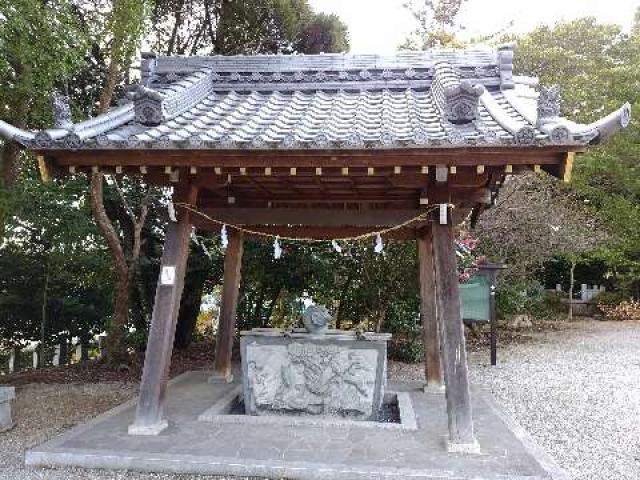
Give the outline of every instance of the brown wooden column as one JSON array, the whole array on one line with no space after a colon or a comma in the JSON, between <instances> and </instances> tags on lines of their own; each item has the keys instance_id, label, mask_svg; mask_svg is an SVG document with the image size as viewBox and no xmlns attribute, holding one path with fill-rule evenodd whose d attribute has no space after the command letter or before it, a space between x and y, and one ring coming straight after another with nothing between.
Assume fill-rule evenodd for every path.
<instances>
[{"instance_id":1,"label":"brown wooden column","mask_svg":"<svg viewBox=\"0 0 640 480\"><path fill-rule=\"evenodd\" d=\"M128 429L129 435L157 435L169 425L163 417L163 409L168 379L177 320L184 283L189 244L192 227L189 213L180 211L177 222L170 221L167 229L160 271L147 346L145 360L136 413L135 421Z\"/></svg>"},{"instance_id":2,"label":"brown wooden column","mask_svg":"<svg viewBox=\"0 0 640 480\"><path fill-rule=\"evenodd\" d=\"M437 291L437 305L442 343L442 356L446 389L446 399L450 439L449 440L449 452L478 453L479 448L474 435L467 367L467 360L463 324L461 316L457 269L453 229L449 220L445 225L435 220L432 225L434 262Z\"/></svg>"},{"instance_id":3,"label":"brown wooden column","mask_svg":"<svg viewBox=\"0 0 640 480\"><path fill-rule=\"evenodd\" d=\"M230 383L233 379L231 368L232 352L235 330L238 297L240 284L244 237L242 232L229 229L228 234L228 243L225 255L224 267L223 286L216 341L216 348L214 366L214 374L210 381Z\"/></svg>"},{"instance_id":4,"label":"brown wooden column","mask_svg":"<svg viewBox=\"0 0 640 480\"><path fill-rule=\"evenodd\" d=\"M426 228L417 239L419 262L420 294L421 296L420 311L423 333L423 343L425 358L425 373L426 383L425 388L441 389L444 385L441 362L440 335L438 325L436 301L436 287L435 283L431 231Z\"/></svg>"}]
</instances>

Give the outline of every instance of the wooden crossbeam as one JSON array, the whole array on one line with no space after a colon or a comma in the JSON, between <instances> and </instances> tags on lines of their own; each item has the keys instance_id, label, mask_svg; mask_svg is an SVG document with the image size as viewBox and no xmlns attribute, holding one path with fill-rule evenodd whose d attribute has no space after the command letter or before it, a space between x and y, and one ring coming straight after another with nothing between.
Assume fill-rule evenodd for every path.
<instances>
[{"instance_id":1,"label":"wooden crossbeam","mask_svg":"<svg viewBox=\"0 0 640 480\"><path fill-rule=\"evenodd\" d=\"M419 167L432 165L469 166L483 165L488 166L504 166L507 158L510 165L561 164L567 153L567 147L556 147L551 146L530 148L515 147L451 149L417 149L377 151L341 151L332 153L311 151L231 151L205 150L137 150L133 152L125 150L94 150L90 151L52 150L37 152L45 154L61 165L92 166L130 166L159 166L172 165L176 167L199 166L259 168L272 167L323 168L338 167L347 165L351 168L410 166ZM572 145L571 151L582 152L585 148Z\"/></svg>"},{"instance_id":2,"label":"wooden crossbeam","mask_svg":"<svg viewBox=\"0 0 640 480\"><path fill-rule=\"evenodd\" d=\"M353 237L375 231L376 229L361 227L316 227L298 226L288 227L285 226L281 227L256 227L251 230L269 235L277 235L281 237L286 237L303 238L321 240L329 240L338 238ZM405 228L390 232L384 235L384 239L405 240L415 239L417 235L415 228ZM256 236L249 233L246 234L250 236Z\"/></svg>"},{"instance_id":3,"label":"wooden crossbeam","mask_svg":"<svg viewBox=\"0 0 640 480\"><path fill-rule=\"evenodd\" d=\"M242 208L238 207L230 208L202 208L203 213L214 219L230 224L241 225L297 225L320 226L355 226L360 227L383 226L393 226L407 221L420 215L424 211L417 209L392 209L340 210L324 208Z\"/></svg>"}]
</instances>

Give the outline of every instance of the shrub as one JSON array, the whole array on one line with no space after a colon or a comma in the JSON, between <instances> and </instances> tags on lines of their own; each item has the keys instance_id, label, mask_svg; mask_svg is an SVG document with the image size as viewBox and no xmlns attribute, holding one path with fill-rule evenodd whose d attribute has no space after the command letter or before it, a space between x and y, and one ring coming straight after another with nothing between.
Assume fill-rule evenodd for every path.
<instances>
[{"instance_id":1,"label":"shrub","mask_svg":"<svg viewBox=\"0 0 640 480\"><path fill-rule=\"evenodd\" d=\"M388 307L384 324L384 330L393 334L392 340L389 343L389 357L396 360L408 363L417 363L423 360L423 351L421 334L422 330L419 318L419 301L417 297L413 297L406 299L401 299L394 302Z\"/></svg>"},{"instance_id":2,"label":"shrub","mask_svg":"<svg viewBox=\"0 0 640 480\"><path fill-rule=\"evenodd\" d=\"M555 319L565 314L567 310L567 306L563 303L561 297L555 292L551 292L544 289L540 283L535 281L522 284L500 285L497 291L496 300L497 314L499 318L506 319L518 314L527 314L536 319L543 320L548 320Z\"/></svg>"},{"instance_id":3,"label":"shrub","mask_svg":"<svg viewBox=\"0 0 640 480\"><path fill-rule=\"evenodd\" d=\"M388 352L389 358L395 360L407 363L418 363L423 361L424 355L423 347L420 335L411 333L407 335L395 334L389 343L388 348L389 348Z\"/></svg>"},{"instance_id":4,"label":"shrub","mask_svg":"<svg viewBox=\"0 0 640 480\"><path fill-rule=\"evenodd\" d=\"M602 312L607 320L620 321L625 321L640 320L640 301L632 299L628 300L620 300L620 296L614 293L605 292L597 297L598 303L598 307Z\"/></svg>"}]
</instances>

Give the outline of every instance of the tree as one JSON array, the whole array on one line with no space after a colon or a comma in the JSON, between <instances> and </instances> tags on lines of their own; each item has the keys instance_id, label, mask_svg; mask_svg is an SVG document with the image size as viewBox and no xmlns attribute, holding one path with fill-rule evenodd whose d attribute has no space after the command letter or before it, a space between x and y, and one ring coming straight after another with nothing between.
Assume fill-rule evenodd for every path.
<instances>
[{"instance_id":1,"label":"tree","mask_svg":"<svg viewBox=\"0 0 640 480\"><path fill-rule=\"evenodd\" d=\"M131 281L136 272L142 241L142 231L148 214L151 191L147 189L139 198L138 212L135 212L124 191L114 179L112 183L133 226L133 234L131 240L131 248L128 256L122 243L122 239L105 207L104 188L104 175L99 172L91 175L91 207L98 227L108 246L112 256L116 279L114 301L114 311L106 351L108 361L115 363L121 363L126 356L124 341L124 333L129 321L129 298ZM77 10L84 23L93 26L94 44L104 51L104 58L108 59L106 71L99 99L98 113L105 113L113 101L116 88L128 71L145 29L145 21L147 14L147 2L138 0L112 0L106 9L101 4L96 6L91 2L82 3L82 8Z\"/></svg>"},{"instance_id":2,"label":"tree","mask_svg":"<svg viewBox=\"0 0 640 480\"><path fill-rule=\"evenodd\" d=\"M327 52L344 51L348 46L346 26L335 15L314 14L307 0L245 0L241 2L225 0L155 0L152 16L152 34L151 42L155 50L170 55L220 54L227 55L239 54L288 53L295 51L306 53L316 53L317 49Z\"/></svg>"},{"instance_id":3,"label":"tree","mask_svg":"<svg viewBox=\"0 0 640 480\"><path fill-rule=\"evenodd\" d=\"M544 264L555 257L564 255L570 262L570 299L573 295L575 267L581 255L588 251L604 245L606 234L585 208L580 198L569 188L542 174L530 174L510 177L502 188L497 204L481 216L475 231L481 243L480 250L491 258L507 263L508 269L501 277L502 281L513 284L522 284L540 272Z\"/></svg>"},{"instance_id":4,"label":"tree","mask_svg":"<svg viewBox=\"0 0 640 480\"><path fill-rule=\"evenodd\" d=\"M79 178L42 184L35 168L31 166L23 169L12 198L11 215L6 224L6 235L0 250L0 264L3 274L0 284L0 338L14 346L22 345L29 340L39 340L41 350L54 341L65 341L77 335L86 342L96 333L100 332L110 313L108 302L110 282L107 272L108 256L100 243L97 230L91 221L85 181Z\"/></svg>"},{"instance_id":5,"label":"tree","mask_svg":"<svg viewBox=\"0 0 640 480\"><path fill-rule=\"evenodd\" d=\"M129 80L132 62L146 32L150 30L154 33L146 42L163 47L159 53L264 53L291 52L308 48L344 49L347 44L345 27L334 17L326 18L316 15L305 0L281 0L232 2L227 0L170 0L166 1L110 0L49 1L22 0L2 4L3 20L0 35L2 60L9 66L0 73L11 80L0 85L0 90L14 82L17 87L3 92L3 105L16 105L20 89L28 89L25 98L42 104L41 112L23 122L9 116L3 118L23 128L51 126L49 97L53 86L67 86L66 91L73 100L74 113L81 118L106 111L113 102L125 81ZM115 280L114 307L105 309L107 314L113 313L110 322L111 335L107 347L108 357L119 363L124 352L122 333L132 320L138 329L147 328L161 251L162 234L157 213L166 207L162 198L167 192L151 189L142 182L131 179L106 178L100 173L92 175L90 205L107 249L99 249L102 256L106 250L111 254ZM186 295L180 316L176 346L186 345L200 306L200 292L210 289L210 280L216 281L221 275L221 253L215 249L209 257L205 248L193 249L200 259L189 263L187 281L191 295ZM53 70L31 68L30 75L19 78L9 68L12 53L23 55L26 64L45 60L60 68ZM14 259L28 269L31 257L19 255L20 246L14 245ZM60 194L53 203L68 207L59 181L51 187ZM57 271L49 283L59 283L65 271ZM2 207L6 211L15 208L15 203L5 200ZM23 107L30 113L39 111L30 104ZM30 87L39 86L48 85L39 92ZM334 29L325 35L321 28ZM96 257L96 251L91 249L89 256ZM31 70L44 75L41 80ZM194 243L198 247L207 240ZM314 39L305 39L313 33Z\"/></svg>"},{"instance_id":6,"label":"tree","mask_svg":"<svg viewBox=\"0 0 640 480\"><path fill-rule=\"evenodd\" d=\"M405 8L409 9L418 25L415 31L411 33L404 43L400 47L401 49L416 50L424 50L432 48L453 47L462 47L462 42L456 37L462 28L456 21L459 11L466 0L410 0L403 4Z\"/></svg>"},{"instance_id":7,"label":"tree","mask_svg":"<svg viewBox=\"0 0 640 480\"><path fill-rule=\"evenodd\" d=\"M308 54L313 54L339 52L347 52L349 48L348 30L347 27L338 16L333 14L329 15L321 13L317 13L313 18L304 28L295 44L295 51L302 52Z\"/></svg>"},{"instance_id":8,"label":"tree","mask_svg":"<svg viewBox=\"0 0 640 480\"><path fill-rule=\"evenodd\" d=\"M50 95L55 87L62 87L81 63L86 50L86 38L77 21L70 1L58 0L45 2L38 0L0 0L0 118L20 128L36 128L51 123ZM14 188L20 171L20 149L15 142L3 142L1 154L3 188L9 191ZM0 212L0 226L6 213L3 208Z\"/></svg>"},{"instance_id":9,"label":"tree","mask_svg":"<svg viewBox=\"0 0 640 480\"><path fill-rule=\"evenodd\" d=\"M518 53L515 57L515 68L518 73L539 75L541 83L561 85L563 97L563 109L567 115L586 122L593 121L629 100L636 112L640 103L640 23L639 8L631 34L625 34L618 25L598 24L594 18L584 18L550 27L544 26L517 38ZM629 295L640 296L640 171L637 166L637 159L640 154L640 128L633 121L629 128L598 148L593 149L587 154L579 156L575 166L572 185L573 191L581 198L610 234L610 242L600 255L608 264L608 276L614 280L616 286Z\"/></svg>"}]
</instances>

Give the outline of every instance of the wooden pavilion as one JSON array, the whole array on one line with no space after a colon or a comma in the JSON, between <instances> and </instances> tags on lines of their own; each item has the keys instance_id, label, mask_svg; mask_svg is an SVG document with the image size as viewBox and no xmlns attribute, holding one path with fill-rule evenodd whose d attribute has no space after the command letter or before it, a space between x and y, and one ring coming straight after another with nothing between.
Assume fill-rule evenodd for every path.
<instances>
[{"instance_id":1,"label":"wooden pavilion","mask_svg":"<svg viewBox=\"0 0 640 480\"><path fill-rule=\"evenodd\" d=\"M575 155L629 124L629 104L592 125L577 124L560 116L560 95L555 87L537 89L537 79L513 75L513 45L499 48L402 53L393 56L361 55L165 57L143 54L140 84L131 88L119 106L102 115L76 124L70 121L68 104L57 99L55 128L36 132L20 130L0 121L0 135L37 153L53 170L61 173L102 172L117 175L138 175L151 184L172 186L176 217L168 225L135 423L130 428L130 434L157 434L168 425L163 418L163 405L192 227L219 231L220 223L228 224L229 240L224 266L224 283L214 366L216 378L225 381L231 376L231 357L244 235L242 229L265 234L322 239L341 238L393 227L386 236L418 240L427 385L445 385L451 448L454 452L475 450L463 326L461 319L452 226L462 218L475 217L492 205L506 176L528 170L543 171L568 181Z\"/></svg>"}]
</instances>

